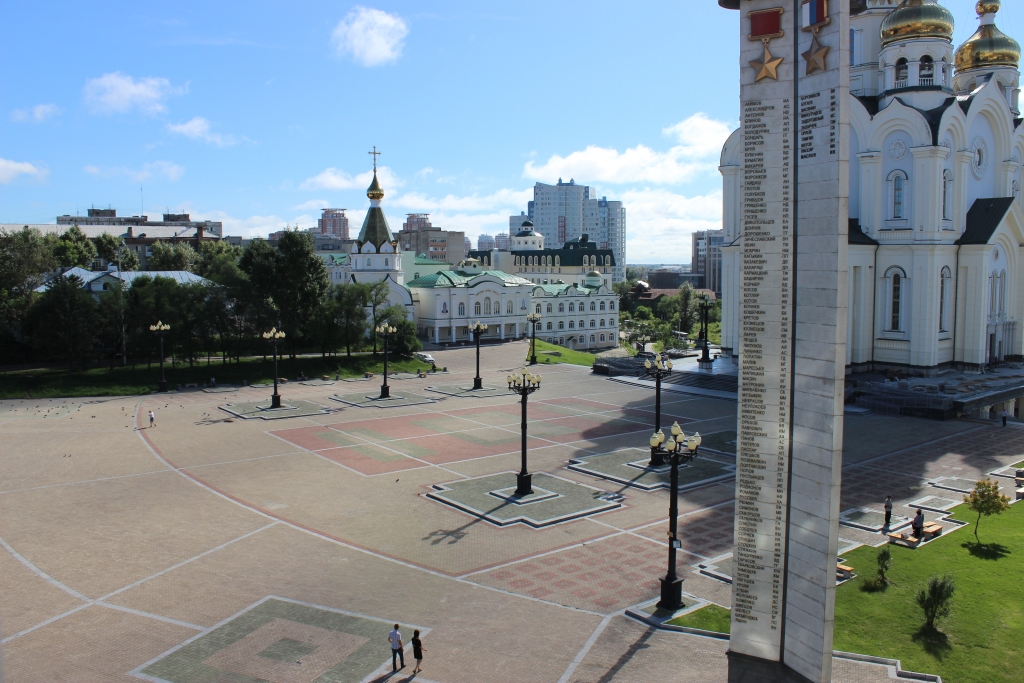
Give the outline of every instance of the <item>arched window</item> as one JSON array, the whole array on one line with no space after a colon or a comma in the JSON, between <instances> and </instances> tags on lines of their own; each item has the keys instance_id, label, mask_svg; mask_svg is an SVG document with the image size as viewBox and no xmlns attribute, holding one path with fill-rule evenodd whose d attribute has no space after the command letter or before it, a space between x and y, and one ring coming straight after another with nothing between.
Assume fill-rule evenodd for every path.
<instances>
[{"instance_id":1,"label":"arched window","mask_svg":"<svg viewBox=\"0 0 1024 683\"><path fill-rule=\"evenodd\" d=\"M539 314L541 313L541 304L539 303L537 303L535 307L535 311L538 315Z\"/></svg>"},{"instance_id":2,"label":"arched window","mask_svg":"<svg viewBox=\"0 0 1024 683\"><path fill-rule=\"evenodd\" d=\"M578 325L580 329L586 328L585 327L585 321L583 320L579 320Z\"/></svg>"},{"instance_id":3,"label":"arched window","mask_svg":"<svg viewBox=\"0 0 1024 683\"><path fill-rule=\"evenodd\" d=\"M546 306L546 312L548 313L552 313L553 311L553 307L551 303L548 303Z\"/></svg>"},{"instance_id":4,"label":"arched window","mask_svg":"<svg viewBox=\"0 0 1024 683\"><path fill-rule=\"evenodd\" d=\"M466 314L465 303L459 303L458 308L458 315L463 318Z\"/></svg>"},{"instance_id":5,"label":"arched window","mask_svg":"<svg viewBox=\"0 0 1024 683\"><path fill-rule=\"evenodd\" d=\"M908 60L905 58L899 58L895 65L895 88L903 88L908 86Z\"/></svg>"},{"instance_id":6,"label":"arched window","mask_svg":"<svg viewBox=\"0 0 1024 683\"><path fill-rule=\"evenodd\" d=\"M606 302L602 301L600 303L600 309L601 311L605 311L606 309Z\"/></svg>"},{"instance_id":7,"label":"arched window","mask_svg":"<svg viewBox=\"0 0 1024 683\"><path fill-rule=\"evenodd\" d=\"M558 312L560 313L564 313L565 311L565 307L564 303L559 303L558 306Z\"/></svg>"},{"instance_id":8,"label":"arched window","mask_svg":"<svg viewBox=\"0 0 1024 683\"><path fill-rule=\"evenodd\" d=\"M599 340L602 342L606 341L605 340L605 336L606 335L603 334L599 335Z\"/></svg>"},{"instance_id":9,"label":"arched window","mask_svg":"<svg viewBox=\"0 0 1024 683\"><path fill-rule=\"evenodd\" d=\"M568 323L569 329L574 329L575 325L574 321L570 320Z\"/></svg>"},{"instance_id":10,"label":"arched window","mask_svg":"<svg viewBox=\"0 0 1024 683\"><path fill-rule=\"evenodd\" d=\"M890 281L890 320L889 331L901 331L901 308L902 296L905 283L905 276L900 268L892 268L889 273Z\"/></svg>"},{"instance_id":11,"label":"arched window","mask_svg":"<svg viewBox=\"0 0 1024 683\"><path fill-rule=\"evenodd\" d=\"M592 334L590 336L590 341L591 343L595 343L596 341L596 336Z\"/></svg>"},{"instance_id":12,"label":"arched window","mask_svg":"<svg viewBox=\"0 0 1024 683\"><path fill-rule=\"evenodd\" d=\"M907 185L907 174L900 170L896 170L891 173L888 180L890 201L889 214L890 219L899 220L905 218L906 193Z\"/></svg>"},{"instance_id":13,"label":"arched window","mask_svg":"<svg viewBox=\"0 0 1024 683\"><path fill-rule=\"evenodd\" d=\"M565 325L564 321L559 321L558 324L558 328L559 330L563 330Z\"/></svg>"},{"instance_id":14,"label":"arched window","mask_svg":"<svg viewBox=\"0 0 1024 683\"><path fill-rule=\"evenodd\" d=\"M942 218L948 220L952 220L952 194L953 178L951 170L945 170L943 173L942 198Z\"/></svg>"},{"instance_id":15,"label":"arched window","mask_svg":"<svg viewBox=\"0 0 1024 683\"><path fill-rule=\"evenodd\" d=\"M946 332L949 328L948 324L947 313L949 290L949 285L951 277L951 273L949 268L945 266L940 270L939 295L939 332Z\"/></svg>"},{"instance_id":16,"label":"arched window","mask_svg":"<svg viewBox=\"0 0 1024 683\"><path fill-rule=\"evenodd\" d=\"M575 304L571 302L570 301L569 308L569 312L574 312L575 310Z\"/></svg>"},{"instance_id":17,"label":"arched window","mask_svg":"<svg viewBox=\"0 0 1024 683\"><path fill-rule=\"evenodd\" d=\"M610 301L609 304L609 310L614 310L615 308L615 303L614 301Z\"/></svg>"},{"instance_id":18,"label":"arched window","mask_svg":"<svg viewBox=\"0 0 1024 683\"><path fill-rule=\"evenodd\" d=\"M390 259L386 258L384 260L384 267L387 268L389 267L389 260Z\"/></svg>"},{"instance_id":19,"label":"arched window","mask_svg":"<svg viewBox=\"0 0 1024 683\"><path fill-rule=\"evenodd\" d=\"M592 301L590 304L590 310L592 311L596 311L596 302Z\"/></svg>"},{"instance_id":20,"label":"arched window","mask_svg":"<svg viewBox=\"0 0 1024 683\"><path fill-rule=\"evenodd\" d=\"M605 328L605 320L603 319L602 318L599 322L599 326L603 328L604 326Z\"/></svg>"},{"instance_id":21,"label":"arched window","mask_svg":"<svg viewBox=\"0 0 1024 683\"><path fill-rule=\"evenodd\" d=\"M1006 274L1005 270L1000 273L999 279L998 311L1000 315L1005 314Z\"/></svg>"},{"instance_id":22,"label":"arched window","mask_svg":"<svg viewBox=\"0 0 1024 683\"><path fill-rule=\"evenodd\" d=\"M477 315L481 315L481 302L477 301L474 305L474 314Z\"/></svg>"},{"instance_id":23,"label":"arched window","mask_svg":"<svg viewBox=\"0 0 1024 683\"><path fill-rule=\"evenodd\" d=\"M554 263L556 267L560 266L560 257L556 255L554 259Z\"/></svg>"},{"instance_id":24,"label":"arched window","mask_svg":"<svg viewBox=\"0 0 1024 683\"><path fill-rule=\"evenodd\" d=\"M368 257L367 256L366 263L366 267L371 267L371 259Z\"/></svg>"},{"instance_id":25,"label":"arched window","mask_svg":"<svg viewBox=\"0 0 1024 683\"><path fill-rule=\"evenodd\" d=\"M597 321L595 319L591 319L590 322L590 327L592 328L596 328L597 324L596 326Z\"/></svg>"},{"instance_id":26,"label":"arched window","mask_svg":"<svg viewBox=\"0 0 1024 683\"><path fill-rule=\"evenodd\" d=\"M993 271L988 278L989 284L989 294L990 298L989 307L989 313L990 315L994 314L996 310L997 292L998 284L995 272Z\"/></svg>"},{"instance_id":27,"label":"arched window","mask_svg":"<svg viewBox=\"0 0 1024 683\"><path fill-rule=\"evenodd\" d=\"M546 323L546 329L550 331L551 329L552 331L552 321L551 323L550 321Z\"/></svg>"},{"instance_id":28,"label":"arched window","mask_svg":"<svg viewBox=\"0 0 1024 683\"><path fill-rule=\"evenodd\" d=\"M934 84L934 62L932 57L928 55L924 55L920 60L919 67L919 85L928 86Z\"/></svg>"},{"instance_id":29,"label":"arched window","mask_svg":"<svg viewBox=\"0 0 1024 683\"><path fill-rule=\"evenodd\" d=\"M489 297L484 299L484 315L490 315L492 311L491 299Z\"/></svg>"},{"instance_id":30,"label":"arched window","mask_svg":"<svg viewBox=\"0 0 1024 683\"><path fill-rule=\"evenodd\" d=\"M506 314L510 315L514 314L514 302L510 300L507 303L506 310Z\"/></svg>"}]
</instances>

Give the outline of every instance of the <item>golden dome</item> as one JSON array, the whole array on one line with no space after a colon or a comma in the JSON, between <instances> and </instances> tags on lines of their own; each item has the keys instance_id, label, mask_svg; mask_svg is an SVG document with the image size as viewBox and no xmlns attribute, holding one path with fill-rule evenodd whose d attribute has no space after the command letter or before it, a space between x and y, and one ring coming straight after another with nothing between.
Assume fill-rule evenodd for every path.
<instances>
[{"instance_id":1,"label":"golden dome","mask_svg":"<svg viewBox=\"0 0 1024 683\"><path fill-rule=\"evenodd\" d=\"M903 2L888 14L881 24L880 31L883 47L893 42L917 38L940 38L951 42L954 29L954 21L951 13L934 0L903 0Z\"/></svg>"},{"instance_id":2,"label":"golden dome","mask_svg":"<svg viewBox=\"0 0 1024 683\"><path fill-rule=\"evenodd\" d=\"M955 68L957 73L974 69L998 66L1018 67L1021 56L1021 47L1016 41L999 30L994 23L994 16L1001 6L999 0L979 0L976 5L976 9L981 19L981 24L975 33L957 48L954 57Z\"/></svg>"},{"instance_id":3,"label":"golden dome","mask_svg":"<svg viewBox=\"0 0 1024 683\"><path fill-rule=\"evenodd\" d=\"M384 198L384 191L378 180L376 171L374 171L373 179L366 193L369 199L378 201Z\"/></svg>"}]
</instances>

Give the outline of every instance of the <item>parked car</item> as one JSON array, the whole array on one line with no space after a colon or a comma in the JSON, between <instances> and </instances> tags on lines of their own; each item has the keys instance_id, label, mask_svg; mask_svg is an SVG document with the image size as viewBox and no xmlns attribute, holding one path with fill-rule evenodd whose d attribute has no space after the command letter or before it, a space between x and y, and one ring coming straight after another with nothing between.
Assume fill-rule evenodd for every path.
<instances>
[{"instance_id":1,"label":"parked car","mask_svg":"<svg viewBox=\"0 0 1024 683\"><path fill-rule=\"evenodd\" d=\"M412 355L416 359L426 363L432 364L432 365L436 363L435 359L430 354L422 352L417 352Z\"/></svg>"}]
</instances>

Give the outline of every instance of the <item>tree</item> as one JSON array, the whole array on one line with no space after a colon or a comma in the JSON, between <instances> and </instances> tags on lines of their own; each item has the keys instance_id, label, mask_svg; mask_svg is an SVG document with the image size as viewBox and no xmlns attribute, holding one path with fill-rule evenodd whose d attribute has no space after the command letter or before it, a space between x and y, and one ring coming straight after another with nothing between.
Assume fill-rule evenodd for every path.
<instances>
[{"instance_id":1,"label":"tree","mask_svg":"<svg viewBox=\"0 0 1024 683\"><path fill-rule=\"evenodd\" d=\"M635 311L633 316L635 320L642 321L649 321L653 320L654 316L652 311L650 307L644 306L638 306Z\"/></svg>"},{"instance_id":2,"label":"tree","mask_svg":"<svg viewBox=\"0 0 1024 683\"><path fill-rule=\"evenodd\" d=\"M276 284L277 259L275 250L266 240L254 239L244 250L239 262L240 269L247 277L246 286L237 292L255 332L260 333L280 324L277 307L273 297Z\"/></svg>"},{"instance_id":3,"label":"tree","mask_svg":"<svg viewBox=\"0 0 1024 683\"><path fill-rule=\"evenodd\" d=\"M238 279L240 272L238 263L243 253L242 247L231 244L225 240L208 240L201 242L199 251L198 274L220 284L231 284Z\"/></svg>"},{"instance_id":4,"label":"tree","mask_svg":"<svg viewBox=\"0 0 1024 683\"><path fill-rule=\"evenodd\" d=\"M293 358L300 342L307 341L307 325L326 294L331 283L323 260L317 255L312 234L286 230L278 241L274 266L274 282L271 288L273 300L277 308L282 330L286 331Z\"/></svg>"},{"instance_id":5,"label":"tree","mask_svg":"<svg viewBox=\"0 0 1024 683\"><path fill-rule=\"evenodd\" d=\"M647 273L646 267L640 266L627 266L625 273L626 280L629 282L635 282L646 277Z\"/></svg>"},{"instance_id":6,"label":"tree","mask_svg":"<svg viewBox=\"0 0 1024 683\"><path fill-rule=\"evenodd\" d=\"M77 225L73 225L60 236L48 235L44 239L48 241L58 264L63 267L76 267L89 268L97 254L96 247L93 243L80 229Z\"/></svg>"},{"instance_id":7,"label":"tree","mask_svg":"<svg viewBox=\"0 0 1024 683\"><path fill-rule=\"evenodd\" d=\"M635 307L635 301L632 295L632 285L628 282L614 282L612 285L613 292L619 297L619 310L625 312L632 312Z\"/></svg>"},{"instance_id":8,"label":"tree","mask_svg":"<svg viewBox=\"0 0 1024 683\"><path fill-rule=\"evenodd\" d=\"M183 271L194 272L198 269L199 255L190 244L184 242L178 243L170 243L158 241L152 245L151 254L148 259L148 269L152 271Z\"/></svg>"},{"instance_id":9,"label":"tree","mask_svg":"<svg viewBox=\"0 0 1024 683\"><path fill-rule=\"evenodd\" d=\"M139 271L140 263L137 253L126 246L121 238L109 233L104 233L92 240L97 250L97 255L108 263L117 264L122 271Z\"/></svg>"},{"instance_id":10,"label":"tree","mask_svg":"<svg viewBox=\"0 0 1024 683\"><path fill-rule=\"evenodd\" d=\"M947 617L951 608L951 602L955 589L955 582L951 576L943 575L942 577L934 576L929 580L927 587L920 590L916 597L916 602L924 612L926 622L924 627L930 630L935 628L935 619Z\"/></svg>"},{"instance_id":11,"label":"tree","mask_svg":"<svg viewBox=\"0 0 1024 683\"><path fill-rule=\"evenodd\" d=\"M877 568L877 585L884 588L889 582L887 576L888 571L891 567L892 557L889 547L887 545L878 551L876 556Z\"/></svg>"},{"instance_id":12,"label":"tree","mask_svg":"<svg viewBox=\"0 0 1024 683\"><path fill-rule=\"evenodd\" d=\"M347 356L351 356L352 346L359 346L366 337L367 327L367 316L365 308L368 297L368 286L360 283L346 283L332 287L332 295L336 302L336 309L335 313L340 330L340 341L345 347Z\"/></svg>"},{"instance_id":13,"label":"tree","mask_svg":"<svg viewBox=\"0 0 1024 683\"><path fill-rule=\"evenodd\" d=\"M1001 493L997 482L986 479L976 482L975 488L970 494L963 497L965 502L971 510L977 513L976 523L974 533L977 541L978 527L982 516L989 516L993 514L1000 514L1009 507L1009 498Z\"/></svg>"},{"instance_id":14,"label":"tree","mask_svg":"<svg viewBox=\"0 0 1024 683\"><path fill-rule=\"evenodd\" d=\"M382 310L382 321L396 328L396 332L392 334L389 343L389 352L401 356L409 356L423 347L418 338L415 323L408 317L405 307L401 305L391 305Z\"/></svg>"},{"instance_id":15,"label":"tree","mask_svg":"<svg viewBox=\"0 0 1024 683\"><path fill-rule=\"evenodd\" d=\"M84 283L77 277L60 275L52 280L46 292L36 300L29 312L26 327L36 346L62 359L69 372L85 365L93 349L97 330L97 304L92 295L84 289Z\"/></svg>"},{"instance_id":16,"label":"tree","mask_svg":"<svg viewBox=\"0 0 1024 683\"><path fill-rule=\"evenodd\" d=\"M390 294L390 287L388 281L382 280L370 285L367 294L367 301L366 305L371 309L371 333L373 341L373 352L376 356L377 350L377 336L376 329L385 318L384 312L388 305L388 298Z\"/></svg>"}]
</instances>

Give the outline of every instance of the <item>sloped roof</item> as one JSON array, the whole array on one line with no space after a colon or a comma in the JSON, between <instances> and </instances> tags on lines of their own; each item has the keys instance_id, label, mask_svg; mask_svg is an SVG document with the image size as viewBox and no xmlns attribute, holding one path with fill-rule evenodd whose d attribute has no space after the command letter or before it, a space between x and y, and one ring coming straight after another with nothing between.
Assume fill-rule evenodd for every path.
<instances>
[{"instance_id":1,"label":"sloped roof","mask_svg":"<svg viewBox=\"0 0 1024 683\"><path fill-rule=\"evenodd\" d=\"M416 254L414 258L414 265L449 265L446 261L437 260L429 258L422 254Z\"/></svg>"},{"instance_id":2,"label":"sloped roof","mask_svg":"<svg viewBox=\"0 0 1024 683\"><path fill-rule=\"evenodd\" d=\"M108 275L113 279L121 279L129 288L135 279L142 277L156 278L160 277L174 280L179 284L214 284L199 275L186 271L123 271L119 273L115 270L91 271L76 267L63 272L66 277L76 276L83 281L84 285L88 285L94 281ZM49 282L34 290L38 292L45 292L49 286Z\"/></svg>"},{"instance_id":3,"label":"sloped roof","mask_svg":"<svg viewBox=\"0 0 1024 683\"><path fill-rule=\"evenodd\" d=\"M1014 201L1014 197L1003 197L1001 198L980 198L976 200L968 212L966 219L966 228L963 234L955 243L959 245L982 244L987 244Z\"/></svg>"},{"instance_id":4,"label":"sloped roof","mask_svg":"<svg viewBox=\"0 0 1024 683\"><path fill-rule=\"evenodd\" d=\"M386 220L383 210L379 207L369 207L357 240L360 245L369 242L379 249L380 246L386 242L393 242L394 238Z\"/></svg>"},{"instance_id":5,"label":"sloped roof","mask_svg":"<svg viewBox=\"0 0 1024 683\"><path fill-rule=\"evenodd\" d=\"M879 242L865 234L862 229L858 218L850 218L848 226L848 244L867 245L878 245Z\"/></svg>"},{"instance_id":6,"label":"sloped roof","mask_svg":"<svg viewBox=\"0 0 1024 683\"><path fill-rule=\"evenodd\" d=\"M439 288L472 286L472 281L483 276L489 275L498 279L506 286L528 285L532 284L529 280L497 270L487 270L477 274L469 275L460 271L442 271L422 276L413 280L406 285L411 288Z\"/></svg>"}]
</instances>

